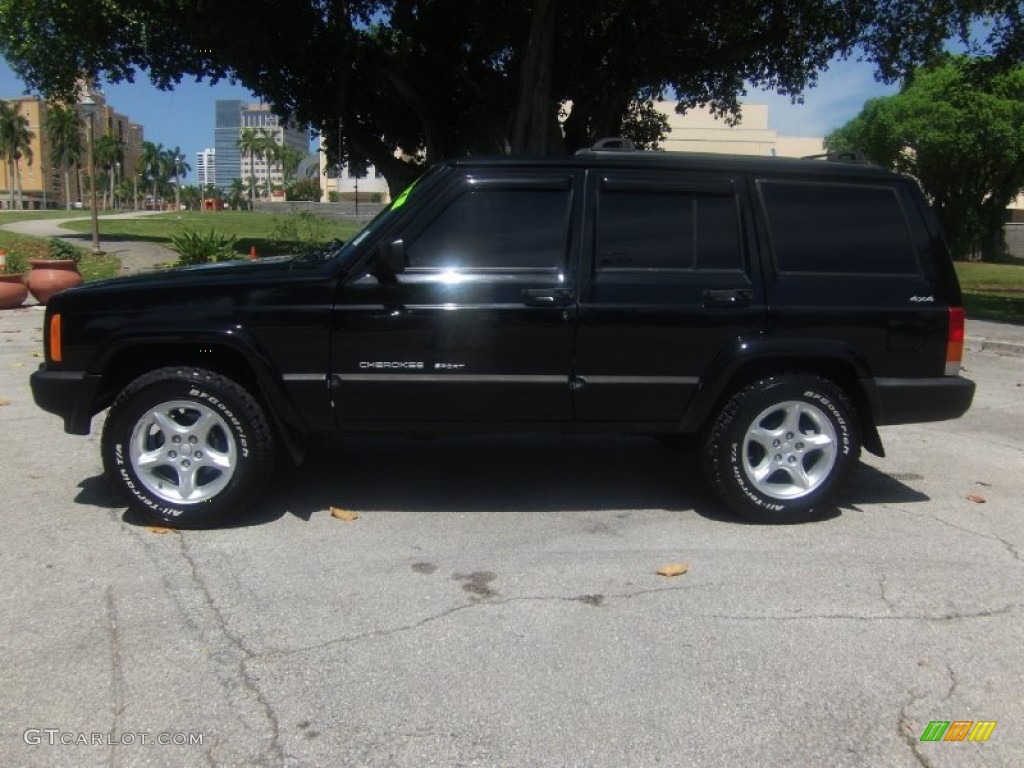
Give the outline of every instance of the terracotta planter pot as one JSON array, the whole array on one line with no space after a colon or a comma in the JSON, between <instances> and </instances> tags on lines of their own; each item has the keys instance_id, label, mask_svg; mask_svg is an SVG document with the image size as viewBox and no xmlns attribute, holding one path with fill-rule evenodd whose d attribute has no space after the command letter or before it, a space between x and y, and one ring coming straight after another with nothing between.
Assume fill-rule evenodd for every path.
<instances>
[{"instance_id":1,"label":"terracotta planter pot","mask_svg":"<svg viewBox=\"0 0 1024 768\"><path fill-rule=\"evenodd\" d=\"M11 274L0 274L0 309L6 309L19 307L24 301L28 294L28 290L24 282L24 276L20 273L13 273Z\"/></svg>"},{"instance_id":2,"label":"terracotta planter pot","mask_svg":"<svg viewBox=\"0 0 1024 768\"><path fill-rule=\"evenodd\" d=\"M83 282L83 279L77 268L77 264L74 260L28 259L32 268L28 275L27 284L28 289L40 304L46 304L55 293Z\"/></svg>"}]
</instances>

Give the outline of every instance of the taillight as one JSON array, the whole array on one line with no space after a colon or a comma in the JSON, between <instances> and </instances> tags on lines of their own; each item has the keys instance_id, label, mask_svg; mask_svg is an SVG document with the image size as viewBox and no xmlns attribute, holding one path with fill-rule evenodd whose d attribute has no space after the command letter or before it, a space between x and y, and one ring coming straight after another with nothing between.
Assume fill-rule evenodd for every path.
<instances>
[{"instance_id":1,"label":"taillight","mask_svg":"<svg viewBox=\"0 0 1024 768\"><path fill-rule=\"evenodd\" d=\"M945 374L954 376L959 374L962 361L965 335L965 311L963 307L949 307L949 324L946 354Z\"/></svg>"},{"instance_id":2,"label":"taillight","mask_svg":"<svg viewBox=\"0 0 1024 768\"><path fill-rule=\"evenodd\" d=\"M51 361L58 363L62 362L61 314L55 313L50 317L48 338L49 344L49 356Z\"/></svg>"}]
</instances>

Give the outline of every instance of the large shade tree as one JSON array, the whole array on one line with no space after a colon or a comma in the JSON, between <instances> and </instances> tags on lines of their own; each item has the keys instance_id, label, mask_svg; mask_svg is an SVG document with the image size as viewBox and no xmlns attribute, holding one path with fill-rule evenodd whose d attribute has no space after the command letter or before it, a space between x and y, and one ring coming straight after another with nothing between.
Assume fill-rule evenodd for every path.
<instances>
[{"instance_id":1,"label":"large shade tree","mask_svg":"<svg viewBox=\"0 0 1024 768\"><path fill-rule=\"evenodd\" d=\"M0 0L0 49L31 89L68 98L83 73L115 80L132 79L141 68L160 87L171 87L183 77L236 79L271 104L280 116L326 131L331 162L376 164L395 191L435 158L471 153L572 151L604 135L623 133L650 140L661 128L649 108L651 101L671 92L686 107L704 103L720 114L735 113L745 82L797 95L834 56L857 52L878 63L880 75L893 80L940 50L950 35L969 32L973 20L987 18L982 45L998 59L1017 61L1024 52L1020 0L788 0L451 0L291 0L284 14L278 0Z\"/></svg>"},{"instance_id":2,"label":"large shade tree","mask_svg":"<svg viewBox=\"0 0 1024 768\"><path fill-rule=\"evenodd\" d=\"M825 142L830 150L862 150L875 162L916 178L931 199L955 258L992 258L1003 254L1006 208L1024 188L1024 66L1006 70L994 68L992 60L949 57L938 63L914 72L898 94L868 101L858 116L828 136Z\"/></svg>"}]
</instances>

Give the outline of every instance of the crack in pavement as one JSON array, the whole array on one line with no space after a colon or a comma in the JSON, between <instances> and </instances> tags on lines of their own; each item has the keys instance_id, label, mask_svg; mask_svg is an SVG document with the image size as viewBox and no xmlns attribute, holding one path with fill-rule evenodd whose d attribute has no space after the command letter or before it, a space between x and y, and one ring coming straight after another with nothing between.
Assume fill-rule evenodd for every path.
<instances>
[{"instance_id":1,"label":"crack in pavement","mask_svg":"<svg viewBox=\"0 0 1024 768\"><path fill-rule=\"evenodd\" d=\"M640 590L632 592L608 594L584 594L573 596L513 596L500 599L486 598L475 599L413 622L386 629L377 629L326 641L318 644L290 649L268 650L260 655L265 658L274 657L280 658L302 653L324 650L335 645L345 645L371 639L384 638L411 632L469 609L484 607L495 607L524 602L572 602L597 607L603 606L607 600L626 600L664 593L685 591L716 586L708 584ZM689 618L743 621L757 621L772 622L828 620L877 622L884 621L944 622L1004 616L1022 608L1024 604L1013 603L995 609L978 611L973 613L959 612L936 615L898 615L822 614L779 616L748 614L690 614Z\"/></svg>"},{"instance_id":2,"label":"crack in pavement","mask_svg":"<svg viewBox=\"0 0 1024 768\"><path fill-rule=\"evenodd\" d=\"M276 712L258 685L248 666L251 661L258 659L261 655L247 647L242 637L230 629L226 620L211 593L189 549L186 534L178 535L180 553L190 570L191 579L198 588L207 607L213 616L220 634L241 653L242 657L237 664L237 679L241 682L241 686L254 697L270 726L271 736L269 745L256 760L255 764L276 766L284 763L287 758L292 758L285 751L281 742L281 729L279 720Z\"/></svg>"},{"instance_id":3,"label":"crack in pavement","mask_svg":"<svg viewBox=\"0 0 1024 768\"><path fill-rule=\"evenodd\" d=\"M984 533L961 526L936 515L927 515L932 519L954 529L981 538L1000 543L1010 554L1015 559L1019 562L1024 562L1021 557L1021 553L1015 545L999 536L995 534Z\"/></svg>"},{"instance_id":4,"label":"crack in pavement","mask_svg":"<svg viewBox=\"0 0 1024 768\"><path fill-rule=\"evenodd\" d=\"M886 591L886 575L882 574L878 580L878 584L880 592L880 598L887 608L890 614L891 615L897 613L897 611Z\"/></svg>"},{"instance_id":5,"label":"crack in pavement","mask_svg":"<svg viewBox=\"0 0 1024 768\"><path fill-rule=\"evenodd\" d=\"M264 656L286 657L291 655L326 649L334 645L348 644L370 639L388 637L414 631L422 627L466 610L479 607L495 607L520 602L572 602L597 607L602 606L607 599L626 600L651 594L666 592L675 592L716 586L708 584L641 590L627 593L605 594L584 594L573 596L520 596L497 599L489 598L474 599L469 602L454 606L439 613L425 617L415 622L386 629L379 629L344 637L336 638L316 645L266 652Z\"/></svg>"},{"instance_id":6,"label":"crack in pavement","mask_svg":"<svg viewBox=\"0 0 1024 768\"><path fill-rule=\"evenodd\" d=\"M917 763L925 768L932 768L932 764L928 757L920 751L920 738L916 735L916 731L912 730L907 711L918 702L923 701L927 695L916 695L911 693L910 698L901 705L898 713L897 728L898 736L909 748ZM950 685L947 691L938 701L946 702L952 697L959 686L959 682L954 671L951 666L946 664L946 672L950 679Z\"/></svg>"},{"instance_id":7,"label":"crack in pavement","mask_svg":"<svg viewBox=\"0 0 1024 768\"><path fill-rule=\"evenodd\" d=\"M122 662L121 643L120 632L118 627L116 605L114 599L112 586L108 586L105 594L110 642L111 664L112 721L111 733L116 737L111 739L109 765L116 768L120 763L117 747L122 727L122 715L126 707L124 696L124 676Z\"/></svg>"}]
</instances>

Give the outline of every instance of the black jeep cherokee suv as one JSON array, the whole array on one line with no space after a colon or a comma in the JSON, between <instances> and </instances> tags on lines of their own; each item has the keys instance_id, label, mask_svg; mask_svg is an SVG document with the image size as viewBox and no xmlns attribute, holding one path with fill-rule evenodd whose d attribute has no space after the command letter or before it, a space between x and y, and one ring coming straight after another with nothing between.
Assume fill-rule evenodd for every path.
<instances>
[{"instance_id":1,"label":"black jeep cherokee suv","mask_svg":"<svg viewBox=\"0 0 1024 768\"><path fill-rule=\"evenodd\" d=\"M491 431L606 432L698 436L708 478L727 506L759 521L795 521L827 510L851 475L862 447L882 455L877 426L955 418L969 409L975 385L959 375L965 321L959 286L937 223L915 182L865 164L601 150L569 157L453 160L434 167L349 242L317 254L190 268L89 284L54 296L45 318L45 362L31 378L36 404L63 417L67 433L88 434L92 417L109 406L101 447L106 473L135 506L177 527L214 524L243 508L269 479L277 446L299 461L314 439L353 433L436 434Z\"/></svg>"}]
</instances>

